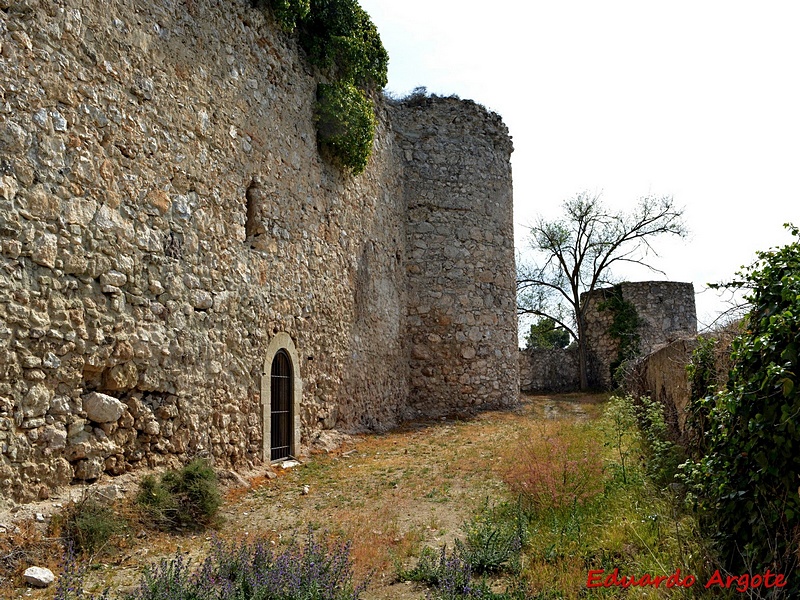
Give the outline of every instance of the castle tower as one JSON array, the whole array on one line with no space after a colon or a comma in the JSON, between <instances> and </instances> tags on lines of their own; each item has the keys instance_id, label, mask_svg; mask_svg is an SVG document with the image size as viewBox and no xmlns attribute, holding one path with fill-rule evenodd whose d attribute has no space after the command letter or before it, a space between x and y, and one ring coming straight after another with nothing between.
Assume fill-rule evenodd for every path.
<instances>
[{"instance_id":1,"label":"castle tower","mask_svg":"<svg viewBox=\"0 0 800 600\"><path fill-rule=\"evenodd\" d=\"M411 98L393 114L393 125L405 163L405 192L407 208L407 262L408 291L407 328L410 351L410 407L429 415L445 414L479 407L504 406L516 403L518 391L517 330L515 303L515 264L513 244L512 189L510 158L512 147L510 136L499 116L474 103L451 98Z\"/></svg>"},{"instance_id":2,"label":"castle tower","mask_svg":"<svg viewBox=\"0 0 800 600\"><path fill-rule=\"evenodd\" d=\"M582 296L581 301L586 304L585 319L585 333L587 342L590 386L602 389L612 388L612 372L620 360L621 341L609 332L615 316L613 296L619 301L629 303L635 309L637 325L628 332L635 356L649 355L658 346L682 337L697 335L697 321L693 285L689 283L664 281L648 281L644 282L625 282L613 287L595 290L592 294Z\"/></svg>"}]
</instances>

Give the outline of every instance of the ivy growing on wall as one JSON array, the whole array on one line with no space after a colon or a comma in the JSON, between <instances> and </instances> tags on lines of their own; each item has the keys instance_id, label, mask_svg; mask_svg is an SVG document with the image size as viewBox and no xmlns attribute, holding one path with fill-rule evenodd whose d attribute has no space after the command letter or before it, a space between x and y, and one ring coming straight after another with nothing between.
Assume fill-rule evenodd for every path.
<instances>
[{"instance_id":1,"label":"ivy growing on wall","mask_svg":"<svg viewBox=\"0 0 800 600\"><path fill-rule=\"evenodd\" d=\"M800 538L800 425L800 386L797 382L800 371L800 227L785 225L795 239L792 244L757 253L758 261L739 274L741 279L725 287L748 289L751 310L740 333L732 343L732 363L726 389L719 392L710 387L703 391L713 393L701 400L707 410L701 458L684 464L686 481L691 484L707 535L715 541L726 569L730 572L763 572L766 567L777 573L796 573L800 564L798 545ZM782 593L787 597L800 597L800 581L794 576Z\"/></svg>"},{"instance_id":2,"label":"ivy growing on wall","mask_svg":"<svg viewBox=\"0 0 800 600\"><path fill-rule=\"evenodd\" d=\"M371 151L375 127L375 117L372 102L355 86L347 82L339 82L334 84L319 84L317 102L317 132L320 143L332 156L334 160L355 174L363 173Z\"/></svg>"},{"instance_id":3,"label":"ivy growing on wall","mask_svg":"<svg viewBox=\"0 0 800 600\"><path fill-rule=\"evenodd\" d=\"M273 12L276 20L286 32L292 32L297 27L298 23L307 17L310 11L310 0L256 0L255 5L262 7L269 6Z\"/></svg>"},{"instance_id":4,"label":"ivy growing on wall","mask_svg":"<svg viewBox=\"0 0 800 600\"><path fill-rule=\"evenodd\" d=\"M612 380L619 384L620 367L627 361L634 357L639 353L640 336L638 332L641 321L634 305L623 297L621 285L615 285L606 294L605 299L597 305L600 311L608 310L612 312L613 318L608 332L611 337L618 341L618 350L617 357L610 366Z\"/></svg>"},{"instance_id":5,"label":"ivy growing on wall","mask_svg":"<svg viewBox=\"0 0 800 600\"><path fill-rule=\"evenodd\" d=\"M383 88L387 83L388 56L375 26L356 0L256 0L257 5L269 8L277 22L288 32L297 32L300 45L305 51L310 62L329 74L331 82L318 84L316 111L318 143L339 165L357 175L365 169L371 152L375 129L374 105L368 96L370 92Z\"/></svg>"},{"instance_id":6,"label":"ivy growing on wall","mask_svg":"<svg viewBox=\"0 0 800 600\"><path fill-rule=\"evenodd\" d=\"M387 84L388 57L376 28L369 16L358 4L356 0L311 0L311 10L306 18L300 22L299 33L301 46L306 50L312 63L324 69L333 69L339 81L347 81L365 90L380 89Z\"/></svg>"}]
</instances>

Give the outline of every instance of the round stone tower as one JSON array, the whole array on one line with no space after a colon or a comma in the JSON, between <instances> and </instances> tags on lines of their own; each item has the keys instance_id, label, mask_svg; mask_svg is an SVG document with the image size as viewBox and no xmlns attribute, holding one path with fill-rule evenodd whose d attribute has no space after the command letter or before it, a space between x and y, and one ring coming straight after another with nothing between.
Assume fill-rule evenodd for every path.
<instances>
[{"instance_id":1,"label":"round stone tower","mask_svg":"<svg viewBox=\"0 0 800 600\"><path fill-rule=\"evenodd\" d=\"M515 270L511 166L509 160L513 145L501 117L472 102L449 98L413 98L401 104L392 119L404 165L407 212L408 337L410 349L410 407L429 415L452 413L479 407L502 406L516 403L518 392L517 331L515 304Z\"/></svg>"}]
</instances>

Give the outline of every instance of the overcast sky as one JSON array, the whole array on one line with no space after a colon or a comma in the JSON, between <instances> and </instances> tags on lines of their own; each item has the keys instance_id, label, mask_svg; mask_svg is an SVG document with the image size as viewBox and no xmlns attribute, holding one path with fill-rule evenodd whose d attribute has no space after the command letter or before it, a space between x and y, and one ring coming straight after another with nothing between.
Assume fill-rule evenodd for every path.
<instances>
[{"instance_id":1,"label":"overcast sky","mask_svg":"<svg viewBox=\"0 0 800 600\"><path fill-rule=\"evenodd\" d=\"M800 2L676 1L586 1L359 0L377 26L390 56L388 92L402 95L421 85L433 93L473 99L501 115L509 128L516 148L512 156L517 247L524 250L526 226L540 216L557 217L561 201L583 190L601 192L608 205L627 209L643 194L672 195L685 210L690 239L656 244L662 258L651 261L672 280L694 282L701 325L710 322L723 307L714 292L702 292L707 282L729 279L760 250L791 241L781 224L800 218ZM618 277L632 280L663 278L646 271L617 272Z\"/></svg>"}]
</instances>

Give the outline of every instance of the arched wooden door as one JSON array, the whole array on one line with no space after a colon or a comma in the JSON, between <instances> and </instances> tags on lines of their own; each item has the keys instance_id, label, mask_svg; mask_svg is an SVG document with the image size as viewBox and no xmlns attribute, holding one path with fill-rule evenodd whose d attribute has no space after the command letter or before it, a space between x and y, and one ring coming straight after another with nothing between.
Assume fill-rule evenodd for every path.
<instances>
[{"instance_id":1,"label":"arched wooden door","mask_svg":"<svg viewBox=\"0 0 800 600\"><path fill-rule=\"evenodd\" d=\"M292 364L288 353L284 350L279 350L272 361L271 372L270 425L271 423L270 460L278 460L290 457L292 449L293 419L292 411L294 394Z\"/></svg>"}]
</instances>

